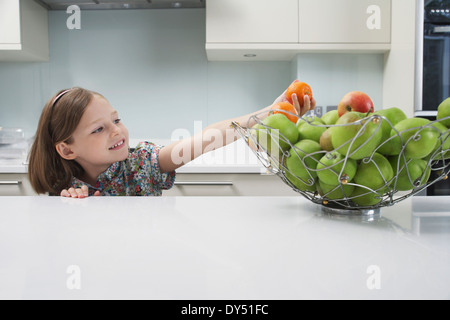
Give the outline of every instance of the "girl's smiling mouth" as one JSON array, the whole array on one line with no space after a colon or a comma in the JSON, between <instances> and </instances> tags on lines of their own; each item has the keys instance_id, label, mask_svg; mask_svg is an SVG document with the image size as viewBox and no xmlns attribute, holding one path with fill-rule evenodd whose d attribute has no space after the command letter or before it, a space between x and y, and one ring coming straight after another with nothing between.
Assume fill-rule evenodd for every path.
<instances>
[{"instance_id":1,"label":"girl's smiling mouth","mask_svg":"<svg viewBox=\"0 0 450 320\"><path fill-rule=\"evenodd\" d=\"M122 139L122 140L118 142L108 149L111 150L118 150L124 147L125 145L125 139Z\"/></svg>"}]
</instances>

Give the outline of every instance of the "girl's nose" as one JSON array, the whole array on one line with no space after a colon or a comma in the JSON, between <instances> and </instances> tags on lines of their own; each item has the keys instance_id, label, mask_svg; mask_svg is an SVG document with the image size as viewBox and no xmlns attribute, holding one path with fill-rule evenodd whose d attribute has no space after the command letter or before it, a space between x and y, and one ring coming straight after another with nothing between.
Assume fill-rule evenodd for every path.
<instances>
[{"instance_id":1,"label":"girl's nose","mask_svg":"<svg viewBox=\"0 0 450 320\"><path fill-rule=\"evenodd\" d=\"M119 135L121 131L120 127L117 125L115 123L112 127L111 134L113 136Z\"/></svg>"}]
</instances>

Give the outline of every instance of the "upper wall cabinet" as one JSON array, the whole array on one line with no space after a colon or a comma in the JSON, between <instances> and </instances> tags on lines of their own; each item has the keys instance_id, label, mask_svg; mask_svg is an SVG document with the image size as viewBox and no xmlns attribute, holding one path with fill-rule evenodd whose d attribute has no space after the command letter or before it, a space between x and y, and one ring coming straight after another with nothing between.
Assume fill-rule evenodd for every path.
<instances>
[{"instance_id":1,"label":"upper wall cabinet","mask_svg":"<svg viewBox=\"0 0 450 320\"><path fill-rule=\"evenodd\" d=\"M212 0L206 2L206 49L209 60L290 60L294 56L288 50L295 47L298 43L298 0L285 0L281 1L265 0ZM283 47L286 51L279 49Z\"/></svg>"},{"instance_id":2,"label":"upper wall cabinet","mask_svg":"<svg viewBox=\"0 0 450 320\"><path fill-rule=\"evenodd\" d=\"M49 61L48 23L48 14L47 10L32 0L0 0L0 61Z\"/></svg>"},{"instance_id":3,"label":"upper wall cabinet","mask_svg":"<svg viewBox=\"0 0 450 320\"><path fill-rule=\"evenodd\" d=\"M206 2L206 52L209 60L292 60L297 53L305 52L387 52L390 48L391 16L391 0L285 0L281 1L265 0L212 0Z\"/></svg>"},{"instance_id":4,"label":"upper wall cabinet","mask_svg":"<svg viewBox=\"0 0 450 320\"><path fill-rule=\"evenodd\" d=\"M351 44L360 43L390 43L391 4L391 0L299 0L299 43L347 43Z\"/></svg>"},{"instance_id":5,"label":"upper wall cabinet","mask_svg":"<svg viewBox=\"0 0 450 320\"><path fill-rule=\"evenodd\" d=\"M266 0L213 0L207 2L206 6L207 14L206 25L207 23L206 39L207 43L298 43L298 0L284 0L280 1Z\"/></svg>"},{"instance_id":6,"label":"upper wall cabinet","mask_svg":"<svg viewBox=\"0 0 450 320\"><path fill-rule=\"evenodd\" d=\"M0 0L0 48L5 49L9 48L14 49L20 48L20 8L19 1L4 0Z\"/></svg>"}]
</instances>

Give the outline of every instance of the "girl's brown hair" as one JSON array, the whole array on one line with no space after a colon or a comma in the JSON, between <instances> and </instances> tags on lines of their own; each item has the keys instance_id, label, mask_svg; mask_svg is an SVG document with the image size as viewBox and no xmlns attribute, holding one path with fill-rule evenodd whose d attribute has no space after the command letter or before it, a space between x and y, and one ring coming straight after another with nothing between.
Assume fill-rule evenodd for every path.
<instances>
[{"instance_id":1,"label":"girl's brown hair","mask_svg":"<svg viewBox=\"0 0 450 320\"><path fill-rule=\"evenodd\" d=\"M84 172L83 168L74 160L65 160L58 153L56 149L56 144L60 142L72 143L72 135L77 127L86 108L91 101L94 95L102 96L95 92L81 88L73 88L60 91L47 102L41 114L33 144L30 151L28 171L30 182L33 188L38 194L45 193L52 195L58 195L64 189L68 188L73 177L81 177Z\"/></svg>"}]
</instances>

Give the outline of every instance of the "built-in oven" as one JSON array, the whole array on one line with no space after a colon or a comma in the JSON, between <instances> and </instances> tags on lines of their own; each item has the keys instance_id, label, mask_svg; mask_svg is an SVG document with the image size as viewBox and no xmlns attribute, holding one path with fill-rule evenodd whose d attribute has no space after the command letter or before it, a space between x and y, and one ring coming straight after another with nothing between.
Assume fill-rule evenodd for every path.
<instances>
[{"instance_id":1,"label":"built-in oven","mask_svg":"<svg viewBox=\"0 0 450 320\"><path fill-rule=\"evenodd\" d=\"M450 96L450 0L417 0L416 61L415 108L415 116L419 116L432 120L436 120L437 110L440 103ZM427 188L426 192L422 194L434 196L443 195L450 195L450 179L439 181ZM436 179L437 175L435 171L429 179ZM434 167L439 167L440 163L437 163Z\"/></svg>"},{"instance_id":2,"label":"built-in oven","mask_svg":"<svg viewBox=\"0 0 450 320\"><path fill-rule=\"evenodd\" d=\"M439 104L444 100L450 96L450 0L418 0L417 46L416 87L415 107L416 111L416 115L436 115Z\"/></svg>"},{"instance_id":3,"label":"built-in oven","mask_svg":"<svg viewBox=\"0 0 450 320\"><path fill-rule=\"evenodd\" d=\"M446 178L448 179L443 179L439 180L422 191L417 195L426 196L450 196L450 177ZM445 160L445 164L443 161L438 161L433 164L433 169L431 172L429 180L433 181L440 177L442 171L446 168L448 171L448 166L449 160ZM425 118L432 121L436 120L436 116L423 114L419 117Z\"/></svg>"}]
</instances>

